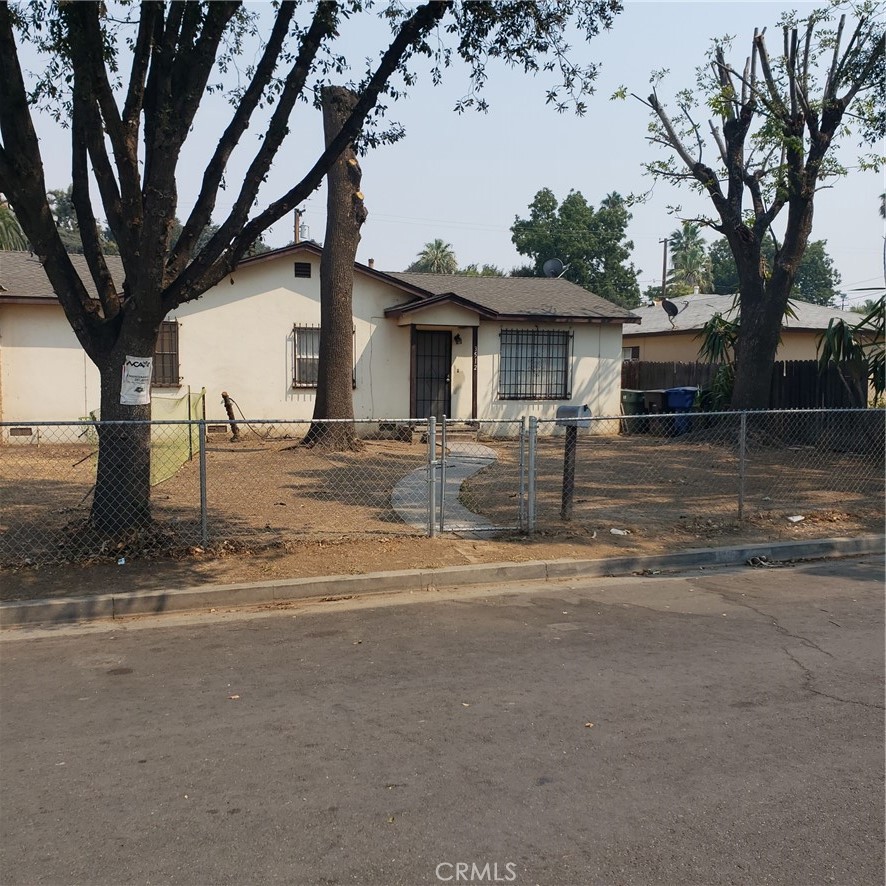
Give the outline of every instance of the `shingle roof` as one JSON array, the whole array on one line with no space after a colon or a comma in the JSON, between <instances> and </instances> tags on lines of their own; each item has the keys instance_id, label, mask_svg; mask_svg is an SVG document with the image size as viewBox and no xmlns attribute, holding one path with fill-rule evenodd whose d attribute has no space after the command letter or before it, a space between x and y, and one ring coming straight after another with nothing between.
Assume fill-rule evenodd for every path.
<instances>
[{"instance_id":1,"label":"shingle roof","mask_svg":"<svg viewBox=\"0 0 886 886\"><path fill-rule=\"evenodd\" d=\"M468 276L403 272L386 272L387 276L435 295L451 294L467 300L499 316L529 316L586 319L605 319L626 322L636 322L631 312L564 279L520 277L472 277Z\"/></svg>"},{"instance_id":2,"label":"shingle roof","mask_svg":"<svg viewBox=\"0 0 886 886\"><path fill-rule=\"evenodd\" d=\"M0 251L0 296L12 298L54 298L54 293L48 278L38 258L31 253L22 251ZM97 295L85 257L78 254L71 254L70 258L75 269L92 297ZM108 255L105 260L119 291L122 287L124 273L120 256Z\"/></svg>"},{"instance_id":3,"label":"shingle roof","mask_svg":"<svg viewBox=\"0 0 886 886\"><path fill-rule=\"evenodd\" d=\"M641 318L641 327L630 330L626 335L637 335L698 330L717 312L726 317L731 316L735 297L731 295L716 295L702 294L668 299L678 307L678 313L672 326L665 311L660 304L634 309L634 313ZM792 299L791 305L797 319L786 317L782 328L797 330L804 329L825 330L832 318L843 319L854 323L858 321L859 315L846 311Z\"/></svg>"}]
</instances>

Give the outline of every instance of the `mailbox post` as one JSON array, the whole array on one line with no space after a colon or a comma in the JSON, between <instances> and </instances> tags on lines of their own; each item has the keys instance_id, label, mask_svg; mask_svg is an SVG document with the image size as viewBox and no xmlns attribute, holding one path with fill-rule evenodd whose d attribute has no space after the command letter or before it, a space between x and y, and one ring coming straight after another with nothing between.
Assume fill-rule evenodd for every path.
<instances>
[{"instance_id":1,"label":"mailbox post","mask_svg":"<svg viewBox=\"0 0 886 886\"><path fill-rule=\"evenodd\" d=\"M561 512L561 520L569 522L572 518L574 491L574 483L578 428L590 428L591 409L586 405L579 406L558 406L556 416L556 425L565 427L565 439Z\"/></svg>"}]
</instances>

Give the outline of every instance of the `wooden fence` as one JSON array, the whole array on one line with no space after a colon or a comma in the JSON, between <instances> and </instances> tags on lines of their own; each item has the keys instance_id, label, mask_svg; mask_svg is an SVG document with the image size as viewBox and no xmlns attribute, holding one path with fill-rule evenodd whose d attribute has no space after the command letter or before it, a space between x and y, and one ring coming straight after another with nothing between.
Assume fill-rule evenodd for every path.
<instances>
[{"instance_id":1,"label":"wooden fence","mask_svg":"<svg viewBox=\"0 0 886 886\"><path fill-rule=\"evenodd\" d=\"M773 366L769 409L819 408L849 408L866 406L865 398L855 385L841 371L839 366L831 364L825 373L820 373L816 360L800 361L778 361ZM678 387L690 387L709 388L718 364L700 363L654 362L627 360L622 364L622 390L657 390Z\"/></svg>"}]
</instances>

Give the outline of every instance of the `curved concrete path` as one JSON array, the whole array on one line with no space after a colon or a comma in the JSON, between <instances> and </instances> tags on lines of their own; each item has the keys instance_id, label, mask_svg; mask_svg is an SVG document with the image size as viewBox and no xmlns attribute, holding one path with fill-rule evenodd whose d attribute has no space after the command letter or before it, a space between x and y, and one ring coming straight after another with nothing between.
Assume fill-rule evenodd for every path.
<instances>
[{"instance_id":1,"label":"curved concrete path","mask_svg":"<svg viewBox=\"0 0 886 886\"><path fill-rule=\"evenodd\" d=\"M439 510L442 493L444 505L444 531L500 531L503 527L492 525L485 519L464 507L458 499L461 484L467 479L496 461L495 452L488 447L475 443L465 443L454 441L448 444L445 460L444 478L441 483L439 460L435 465L435 482L437 510L436 518L439 526ZM421 467L411 472L401 479L392 490L391 505L404 522L417 528L428 528L428 467Z\"/></svg>"}]
</instances>

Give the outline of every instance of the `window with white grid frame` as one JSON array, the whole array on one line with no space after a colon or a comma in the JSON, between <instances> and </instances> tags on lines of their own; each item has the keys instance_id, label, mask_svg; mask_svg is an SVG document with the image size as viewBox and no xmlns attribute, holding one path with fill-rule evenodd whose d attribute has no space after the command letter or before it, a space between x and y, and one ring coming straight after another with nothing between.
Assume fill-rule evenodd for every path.
<instances>
[{"instance_id":1,"label":"window with white grid frame","mask_svg":"<svg viewBox=\"0 0 886 886\"><path fill-rule=\"evenodd\" d=\"M179 386L180 381L179 372L179 346L178 325L177 321L163 321L160 325L154 352L152 386Z\"/></svg>"},{"instance_id":2,"label":"window with white grid frame","mask_svg":"<svg viewBox=\"0 0 886 886\"><path fill-rule=\"evenodd\" d=\"M317 388L319 364L320 326L294 325L293 332L294 358L293 363L293 387L302 388ZM356 388L356 354L355 347L352 351L352 386ZM357 332L354 328L354 342Z\"/></svg>"},{"instance_id":3,"label":"window with white grid frame","mask_svg":"<svg viewBox=\"0 0 886 886\"><path fill-rule=\"evenodd\" d=\"M554 400L571 398L571 357L573 333L565 330L509 330L503 329L500 334L500 356L498 398L509 400Z\"/></svg>"}]
</instances>

